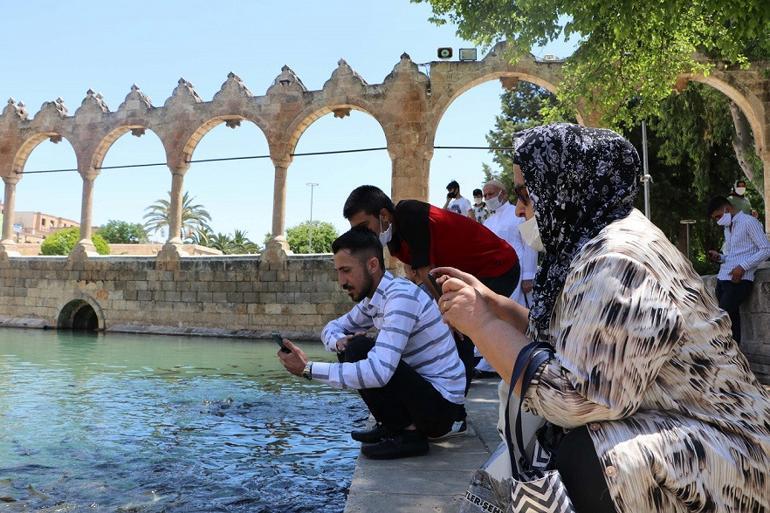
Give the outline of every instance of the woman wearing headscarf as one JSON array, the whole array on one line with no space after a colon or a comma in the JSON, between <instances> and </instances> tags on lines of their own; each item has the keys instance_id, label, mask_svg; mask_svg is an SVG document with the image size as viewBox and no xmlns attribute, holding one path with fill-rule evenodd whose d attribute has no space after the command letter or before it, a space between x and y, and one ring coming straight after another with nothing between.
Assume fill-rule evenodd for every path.
<instances>
[{"instance_id":1,"label":"woman wearing headscarf","mask_svg":"<svg viewBox=\"0 0 770 513\"><path fill-rule=\"evenodd\" d=\"M535 280L533 304L530 312L487 289L470 276L448 268L435 269L435 274L446 274L440 304L446 320L471 338L501 376L510 377L518 352L533 339L546 342L554 348L554 357L540 367L527 392L523 407L567 432L556 448L556 464L577 511L632 513L657 512L770 512L770 397L756 379L731 336L729 320L687 260L648 219L632 207L637 188L639 160L633 145L612 131L558 124L526 130L515 135L517 211L523 212L529 202L545 254Z\"/></svg>"}]
</instances>

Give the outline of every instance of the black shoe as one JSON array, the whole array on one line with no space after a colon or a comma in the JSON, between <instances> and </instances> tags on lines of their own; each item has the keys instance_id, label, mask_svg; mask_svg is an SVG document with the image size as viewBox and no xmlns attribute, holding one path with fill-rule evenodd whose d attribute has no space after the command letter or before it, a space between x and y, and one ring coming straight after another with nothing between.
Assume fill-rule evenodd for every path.
<instances>
[{"instance_id":1,"label":"black shoe","mask_svg":"<svg viewBox=\"0 0 770 513\"><path fill-rule=\"evenodd\" d=\"M499 376L496 372L490 371L486 371L477 369L473 369L473 379L486 379L499 378Z\"/></svg>"},{"instance_id":2,"label":"black shoe","mask_svg":"<svg viewBox=\"0 0 770 513\"><path fill-rule=\"evenodd\" d=\"M389 437L377 443L362 445L361 450L364 455L371 459L394 459L406 457L425 455L429 450L428 440L422 433L415 431L404 431Z\"/></svg>"},{"instance_id":3,"label":"black shoe","mask_svg":"<svg viewBox=\"0 0 770 513\"><path fill-rule=\"evenodd\" d=\"M364 443L375 443L380 441L387 437L390 433L381 423L376 423L373 427L367 430L358 430L350 432L353 440Z\"/></svg>"}]
</instances>

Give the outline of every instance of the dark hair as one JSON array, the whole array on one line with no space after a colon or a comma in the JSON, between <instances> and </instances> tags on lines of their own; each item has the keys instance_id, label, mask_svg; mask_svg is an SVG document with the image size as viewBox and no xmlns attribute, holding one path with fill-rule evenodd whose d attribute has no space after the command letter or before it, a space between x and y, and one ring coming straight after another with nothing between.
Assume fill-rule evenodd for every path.
<instances>
[{"instance_id":1,"label":"dark hair","mask_svg":"<svg viewBox=\"0 0 770 513\"><path fill-rule=\"evenodd\" d=\"M382 190L375 186L371 185L364 185L358 187L351 192L345 202L343 209L343 216L347 219L349 219L358 213L362 211L370 215L378 215L383 207L393 214L394 206L392 201Z\"/></svg>"},{"instance_id":2,"label":"dark hair","mask_svg":"<svg viewBox=\"0 0 770 513\"><path fill-rule=\"evenodd\" d=\"M361 262L365 262L369 257L376 256L382 269L385 268L384 263L383 248L376 234L364 226L356 226L341 235L332 242L332 252L335 254L342 250L348 250L353 256L357 256Z\"/></svg>"},{"instance_id":3,"label":"dark hair","mask_svg":"<svg viewBox=\"0 0 770 513\"><path fill-rule=\"evenodd\" d=\"M716 196L709 201L707 205L707 212L706 214L709 219L713 213L726 205L731 205L728 199L722 196Z\"/></svg>"},{"instance_id":4,"label":"dark hair","mask_svg":"<svg viewBox=\"0 0 770 513\"><path fill-rule=\"evenodd\" d=\"M459 184L456 180L452 180L446 187L446 189L455 188L459 189L460 188Z\"/></svg>"},{"instance_id":5,"label":"dark hair","mask_svg":"<svg viewBox=\"0 0 770 513\"><path fill-rule=\"evenodd\" d=\"M482 190L477 188L473 190L473 196L483 196L483 194Z\"/></svg>"}]
</instances>

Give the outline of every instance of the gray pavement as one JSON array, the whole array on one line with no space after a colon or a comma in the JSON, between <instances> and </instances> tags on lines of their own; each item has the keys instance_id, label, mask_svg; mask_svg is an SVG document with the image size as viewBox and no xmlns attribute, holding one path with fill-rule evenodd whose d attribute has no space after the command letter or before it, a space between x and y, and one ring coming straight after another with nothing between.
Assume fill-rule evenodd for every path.
<instances>
[{"instance_id":1,"label":"gray pavement","mask_svg":"<svg viewBox=\"0 0 770 513\"><path fill-rule=\"evenodd\" d=\"M458 511L460 501L474 471L480 467L501 441L496 431L497 415L497 380L480 380L474 382L468 394L466 407L470 433L464 436L432 444L428 455L420 457L386 461L374 461L359 455L344 513L383 513L414 512L453 513Z\"/></svg>"}]
</instances>

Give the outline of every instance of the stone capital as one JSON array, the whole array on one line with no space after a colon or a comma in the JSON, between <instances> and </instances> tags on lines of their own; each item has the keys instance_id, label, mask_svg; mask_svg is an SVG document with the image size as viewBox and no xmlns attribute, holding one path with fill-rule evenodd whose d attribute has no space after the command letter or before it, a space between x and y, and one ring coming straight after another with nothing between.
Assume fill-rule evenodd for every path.
<instances>
[{"instance_id":1,"label":"stone capital","mask_svg":"<svg viewBox=\"0 0 770 513\"><path fill-rule=\"evenodd\" d=\"M190 168L190 162L185 162L183 163L177 163L173 164L169 163L167 165L172 175L177 175L184 176Z\"/></svg>"},{"instance_id":2,"label":"stone capital","mask_svg":"<svg viewBox=\"0 0 770 513\"><path fill-rule=\"evenodd\" d=\"M22 175L20 174L13 173L13 174L7 176L3 176L2 179L5 184L10 184L17 185L20 180Z\"/></svg>"}]
</instances>

